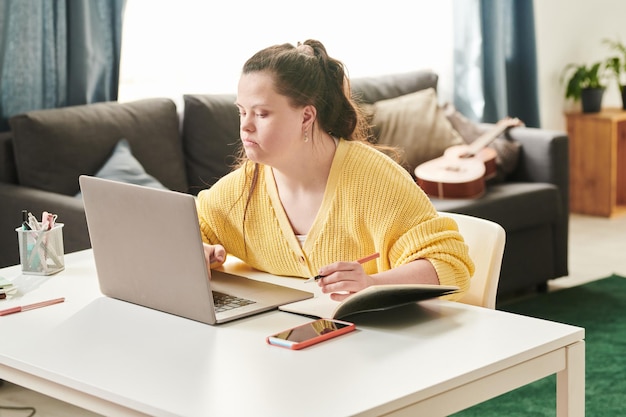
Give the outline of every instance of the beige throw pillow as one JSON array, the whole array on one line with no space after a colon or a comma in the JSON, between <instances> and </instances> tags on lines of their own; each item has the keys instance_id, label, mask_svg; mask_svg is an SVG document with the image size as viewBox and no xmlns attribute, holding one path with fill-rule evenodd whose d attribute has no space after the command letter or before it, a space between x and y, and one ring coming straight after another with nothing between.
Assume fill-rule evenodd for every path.
<instances>
[{"instance_id":1,"label":"beige throw pillow","mask_svg":"<svg viewBox=\"0 0 626 417\"><path fill-rule=\"evenodd\" d=\"M460 135L455 131L438 104L436 92L432 87L424 90L390 99L378 101L372 105L373 116L372 120L373 128L379 144L396 147L400 149L405 167L412 173L419 164L441 156L448 147L465 143Z\"/></svg>"}]
</instances>

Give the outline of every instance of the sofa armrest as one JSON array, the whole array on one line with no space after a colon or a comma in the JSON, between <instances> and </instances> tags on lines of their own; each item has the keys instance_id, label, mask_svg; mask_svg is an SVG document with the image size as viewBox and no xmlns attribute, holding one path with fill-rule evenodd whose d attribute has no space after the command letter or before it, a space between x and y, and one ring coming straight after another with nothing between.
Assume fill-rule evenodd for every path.
<instances>
[{"instance_id":1,"label":"sofa armrest","mask_svg":"<svg viewBox=\"0 0 626 417\"><path fill-rule=\"evenodd\" d=\"M509 131L510 138L522 144L518 165L509 178L510 181L525 182L544 182L556 185L560 191L564 213L569 213L569 139L565 132L533 128L516 128Z\"/></svg>"},{"instance_id":2,"label":"sofa armrest","mask_svg":"<svg viewBox=\"0 0 626 417\"><path fill-rule=\"evenodd\" d=\"M17 184L17 175L14 155L12 135L10 131L8 132L0 132L0 182Z\"/></svg>"},{"instance_id":3,"label":"sofa armrest","mask_svg":"<svg viewBox=\"0 0 626 417\"><path fill-rule=\"evenodd\" d=\"M535 128L517 128L509 130L510 137L522 144L518 166L508 181L531 182L542 182L554 184L558 188L561 205L561 214L554 225L555 243L554 247L555 255L554 271L555 276L568 276L568 246L569 224L569 139L566 133L562 132Z\"/></svg>"},{"instance_id":4,"label":"sofa armrest","mask_svg":"<svg viewBox=\"0 0 626 417\"><path fill-rule=\"evenodd\" d=\"M21 210L28 210L39 218L44 210L58 215L57 221L64 224L63 232L64 248L65 254L91 247L82 200L78 198L22 186L0 182L0 199L3 203L0 207L0 267L19 264L19 256L17 236L15 229L22 223Z\"/></svg>"}]
</instances>

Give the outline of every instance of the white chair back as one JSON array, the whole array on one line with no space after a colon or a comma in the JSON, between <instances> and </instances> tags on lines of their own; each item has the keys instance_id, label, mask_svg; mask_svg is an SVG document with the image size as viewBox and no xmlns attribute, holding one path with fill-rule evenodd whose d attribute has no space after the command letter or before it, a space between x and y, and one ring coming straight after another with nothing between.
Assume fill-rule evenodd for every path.
<instances>
[{"instance_id":1,"label":"white chair back","mask_svg":"<svg viewBox=\"0 0 626 417\"><path fill-rule=\"evenodd\" d=\"M464 239L469 248L469 254L475 265L475 272L470 282L469 290L459 302L495 309L496 305L496 296L505 244L506 233L502 226L492 221L476 217L454 213L440 212L442 216L450 217L455 220Z\"/></svg>"}]
</instances>

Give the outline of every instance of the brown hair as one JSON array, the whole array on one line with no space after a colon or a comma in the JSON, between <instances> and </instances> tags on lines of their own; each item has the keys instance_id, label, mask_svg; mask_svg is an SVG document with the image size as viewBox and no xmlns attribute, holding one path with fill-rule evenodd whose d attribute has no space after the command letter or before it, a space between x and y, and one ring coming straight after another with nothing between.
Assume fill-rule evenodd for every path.
<instances>
[{"instance_id":1,"label":"brown hair","mask_svg":"<svg viewBox=\"0 0 626 417\"><path fill-rule=\"evenodd\" d=\"M246 61L242 70L242 75L258 72L268 73L273 79L275 91L288 98L294 107L314 106L317 111L316 121L321 129L333 136L347 140L360 141L371 144L369 140L371 131L361 108L352 98L350 84L343 63L329 56L323 44L316 40L308 40L296 46L287 43L268 47L259 51ZM240 148L237 166L245 166L248 192L245 213L257 184L259 165L247 159L244 150ZM244 240L245 238L245 214L244 215Z\"/></svg>"},{"instance_id":2,"label":"brown hair","mask_svg":"<svg viewBox=\"0 0 626 417\"><path fill-rule=\"evenodd\" d=\"M275 45L264 49L256 53L244 64L242 74L257 72L267 72L273 77L275 89L278 93L288 98L294 107L314 106L317 111L316 121L322 130L334 136L349 140L367 140L369 131L361 110L351 97L349 82L344 65L339 61L328 56L326 49L320 41L308 40L296 47L290 44Z\"/></svg>"}]
</instances>

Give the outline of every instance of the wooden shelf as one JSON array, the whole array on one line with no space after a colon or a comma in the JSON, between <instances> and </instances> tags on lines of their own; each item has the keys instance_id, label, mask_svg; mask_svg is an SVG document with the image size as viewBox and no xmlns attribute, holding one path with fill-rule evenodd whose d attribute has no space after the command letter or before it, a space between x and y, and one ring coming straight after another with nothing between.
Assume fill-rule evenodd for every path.
<instances>
[{"instance_id":1,"label":"wooden shelf","mask_svg":"<svg viewBox=\"0 0 626 417\"><path fill-rule=\"evenodd\" d=\"M569 140L570 172L570 212L609 217L626 214L626 111L619 109L604 109L598 113L566 113L567 129Z\"/></svg>"}]
</instances>

